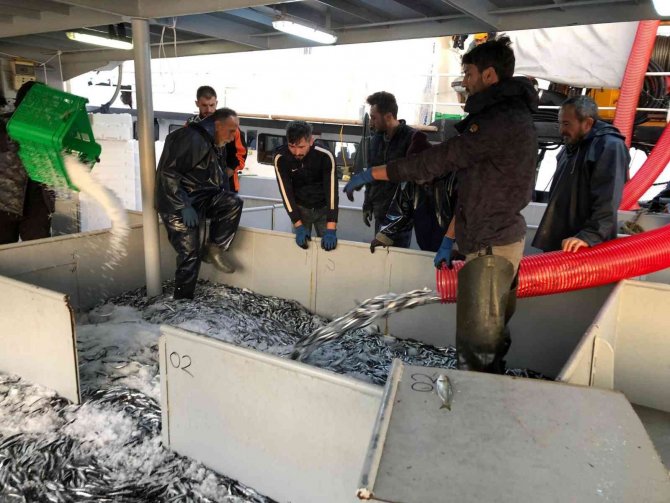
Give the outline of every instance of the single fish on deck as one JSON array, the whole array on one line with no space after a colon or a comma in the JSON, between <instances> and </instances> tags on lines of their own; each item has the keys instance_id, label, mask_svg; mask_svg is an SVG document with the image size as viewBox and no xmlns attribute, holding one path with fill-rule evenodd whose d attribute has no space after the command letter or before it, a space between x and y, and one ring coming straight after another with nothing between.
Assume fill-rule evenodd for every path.
<instances>
[{"instance_id":1,"label":"single fish on deck","mask_svg":"<svg viewBox=\"0 0 670 503\"><path fill-rule=\"evenodd\" d=\"M450 411L453 397L453 389L450 381L448 377L444 374L439 374L436 385L436 391L438 395L442 401L441 409L445 408Z\"/></svg>"}]
</instances>

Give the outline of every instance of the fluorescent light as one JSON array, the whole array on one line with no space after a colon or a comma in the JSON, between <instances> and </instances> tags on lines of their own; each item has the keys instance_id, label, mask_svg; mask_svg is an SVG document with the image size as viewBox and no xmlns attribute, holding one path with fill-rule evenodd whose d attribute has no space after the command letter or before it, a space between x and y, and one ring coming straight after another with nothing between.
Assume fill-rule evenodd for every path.
<instances>
[{"instance_id":1,"label":"fluorescent light","mask_svg":"<svg viewBox=\"0 0 670 503\"><path fill-rule=\"evenodd\" d=\"M331 33L313 28L285 19L280 18L273 21L273 27L278 30L303 38L324 44L332 44L337 41L337 37Z\"/></svg>"},{"instance_id":2,"label":"fluorescent light","mask_svg":"<svg viewBox=\"0 0 670 503\"><path fill-rule=\"evenodd\" d=\"M653 0L653 4L656 11L660 16L670 16L670 1L666 0Z\"/></svg>"},{"instance_id":3,"label":"fluorescent light","mask_svg":"<svg viewBox=\"0 0 670 503\"><path fill-rule=\"evenodd\" d=\"M118 49L129 50L133 48L132 42L101 36L94 35L87 33L67 31L66 36L70 39L79 42Z\"/></svg>"}]
</instances>

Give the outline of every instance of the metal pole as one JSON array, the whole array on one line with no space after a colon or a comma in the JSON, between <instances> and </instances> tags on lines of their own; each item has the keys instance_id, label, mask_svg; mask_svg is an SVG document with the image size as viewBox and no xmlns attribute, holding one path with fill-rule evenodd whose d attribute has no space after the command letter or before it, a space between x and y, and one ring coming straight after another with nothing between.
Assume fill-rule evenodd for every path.
<instances>
[{"instance_id":1,"label":"metal pole","mask_svg":"<svg viewBox=\"0 0 670 503\"><path fill-rule=\"evenodd\" d=\"M146 283L148 298L162 294L160 267L159 233L157 212L154 207L154 195L156 166L153 122L154 116L152 97L150 40L148 20L132 18L133 49L134 57L137 106L137 127L140 163L142 197L143 229Z\"/></svg>"}]
</instances>

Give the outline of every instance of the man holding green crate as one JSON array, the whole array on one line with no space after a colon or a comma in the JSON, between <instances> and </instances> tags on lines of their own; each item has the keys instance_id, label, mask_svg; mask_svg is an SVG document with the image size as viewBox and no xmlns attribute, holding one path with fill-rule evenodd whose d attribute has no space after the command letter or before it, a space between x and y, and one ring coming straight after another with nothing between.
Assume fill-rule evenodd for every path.
<instances>
[{"instance_id":1,"label":"man holding green crate","mask_svg":"<svg viewBox=\"0 0 670 503\"><path fill-rule=\"evenodd\" d=\"M45 185L30 179L22 162L18 155L19 145L8 136L7 125L11 115L0 116L0 244L4 244L50 237L51 233L51 217L55 208L55 193ZM44 85L31 81L26 83L18 90L15 101L15 111L33 85Z\"/></svg>"}]
</instances>

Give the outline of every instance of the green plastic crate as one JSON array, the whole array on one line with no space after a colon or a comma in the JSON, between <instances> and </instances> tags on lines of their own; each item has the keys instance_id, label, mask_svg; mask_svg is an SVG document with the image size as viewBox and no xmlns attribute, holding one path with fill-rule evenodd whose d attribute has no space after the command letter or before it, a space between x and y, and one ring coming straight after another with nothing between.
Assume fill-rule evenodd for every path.
<instances>
[{"instance_id":1,"label":"green plastic crate","mask_svg":"<svg viewBox=\"0 0 670 503\"><path fill-rule=\"evenodd\" d=\"M92 165L97 161L101 152L101 147L94 139L86 108L87 99L54 89L39 83L30 89L8 123L7 128L10 137L20 145L19 155L31 179L53 186L67 186L75 190L67 175L63 160L63 152L78 153L81 160Z\"/></svg>"},{"instance_id":2,"label":"green plastic crate","mask_svg":"<svg viewBox=\"0 0 670 503\"><path fill-rule=\"evenodd\" d=\"M437 112L435 112L434 121L445 119L448 120L461 120L466 116L463 114L452 114Z\"/></svg>"}]
</instances>

